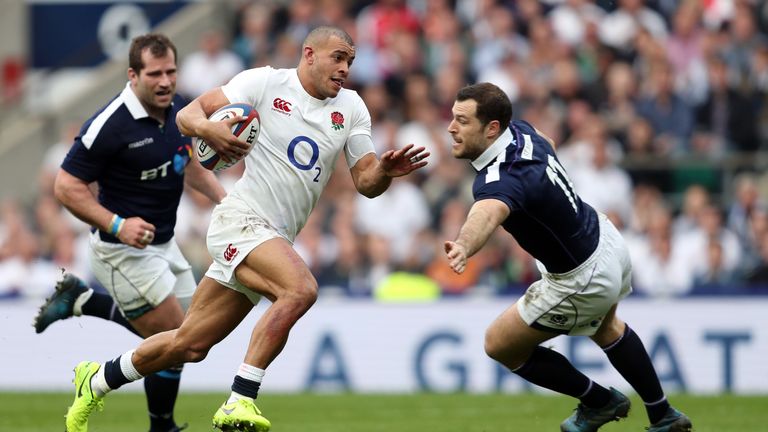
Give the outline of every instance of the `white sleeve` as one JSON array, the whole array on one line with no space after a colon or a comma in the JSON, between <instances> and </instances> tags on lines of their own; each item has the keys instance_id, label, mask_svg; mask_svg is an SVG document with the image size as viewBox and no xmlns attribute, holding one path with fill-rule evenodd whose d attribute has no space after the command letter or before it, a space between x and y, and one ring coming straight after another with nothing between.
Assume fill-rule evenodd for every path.
<instances>
[{"instance_id":1,"label":"white sleeve","mask_svg":"<svg viewBox=\"0 0 768 432\"><path fill-rule=\"evenodd\" d=\"M375 153L373 142L370 135L359 134L350 136L344 148L346 161L349 168L354 167L357 162L365 155L371 153Z\"/></svg>"},{"instance_id":2,"label":"white sleeve","mask_svg":"<svg viewBox=\"0 0 768 432\"><path fill-rule=\"evenodd\" d=\"M245 103L256 106L260 100L267 86L268 78L273 69L268 66L265 67L250 69L240 72L235 76L226 84L221 87L224 94L231 103Z\"/></svg>"},{"instance_id":3,"label":"white sleeve","mask_svg":"<svg viewBox=\"0 0 768 432\"><path fill-rule=\"evenodd\" d=\"M371 138L371 119L370 114L363 100L355 92L355 101L356 99L355 109L352 116L352 120L349 135L351 137L357 135L366 135Z\"/></svg>"}]
</instances>

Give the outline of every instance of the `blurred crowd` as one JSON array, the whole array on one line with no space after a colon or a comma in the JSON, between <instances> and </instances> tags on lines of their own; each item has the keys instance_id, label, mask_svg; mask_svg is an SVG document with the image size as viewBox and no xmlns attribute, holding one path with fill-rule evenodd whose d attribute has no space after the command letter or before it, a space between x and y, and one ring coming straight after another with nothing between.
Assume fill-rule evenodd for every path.
<instances>
[{"instance_id":1,"label":"blurred crowd","mask_svg":"<svg viewBox=\"0 0 768 432\"><path fill-rule=\"evenodd\" d=\"M360 92L371 114L377 153L412 143L425 146L432 152L426 170L397 180L384 195L371 200L357 194L343 160L295 245L326 293L391 299L519 293L539 276L534 262L507 233L496 233L461 276L452 273L443 255L443 240L454 238L471 205L471 165L451 158L447 127L456 90L469 82L490 81L502 87L513 102L515 118L529 121L560 144L557 151L580 196L598 210L608 214L625 235L632 254L636 293L660 298L698 293L759 291L768 285L768 174L764 174L768 147L768 0L623 0L600 2L581 0L386 0L364 1L323 0L265 1L232 0L234 30L213 29L200 34L200 49L179 59L178 93L190 98L227 81L241 69L260 66L293 67L298 63L303 37L318 24L335 24L350 32L356 43L356 57L346 86ZM87 227L63 211L52 196L52 180L80 124L63 125L61 142L54 144L41 168L39 193L32 209L11 201L0 205L0 295L46 295L63 268L88 278ZM176 237L199 277L210 262L204 243L212 203L189 191L179 207ZM221 181L230 188L243 169L241 164L221 173Z\"/></svg>"}]
</instances>

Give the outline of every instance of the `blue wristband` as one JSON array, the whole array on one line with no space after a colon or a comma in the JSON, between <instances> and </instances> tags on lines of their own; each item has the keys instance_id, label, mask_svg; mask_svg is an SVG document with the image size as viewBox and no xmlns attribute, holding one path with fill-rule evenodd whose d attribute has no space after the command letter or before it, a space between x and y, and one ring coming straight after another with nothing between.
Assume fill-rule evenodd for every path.
<instances>
[{"instance_id":1,"label":"blue wristband","mask_svg":"<svg viewBox=\"0 0 768 432\"><path fill-rule=\"evenodd\" d=\"M120 216L116 214L115 214L112 219L109 229L111 235L116 236L118 235L121 228L125 220L125 219Z\"/></svg>"}]
</instances>

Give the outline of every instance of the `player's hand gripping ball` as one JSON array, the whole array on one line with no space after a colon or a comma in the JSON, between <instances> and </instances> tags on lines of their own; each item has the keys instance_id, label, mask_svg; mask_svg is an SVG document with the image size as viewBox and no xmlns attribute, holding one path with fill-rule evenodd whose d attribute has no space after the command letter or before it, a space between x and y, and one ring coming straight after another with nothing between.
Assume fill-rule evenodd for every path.
<instances>
[{"instance_id":1,"label":"player's hand gripping ball","mask_svg":"<svg viewBox=\"0 0 768 432\"><path fill-rule=\"evenodd\" d=\"M252 149L258 137L260 130L260 118L258 113L255 108L247 104L237 103L223 106L212 114L209 119L213 121L220 121L238 116L242 116L246 119L232 126L232 133L241 141L249 145L248 153ZM214 171L221 171L234 165L240 160L226 161L210 146L201 137L196 137L195 142L196 154L201 165L207 169Z\"/></svg>"}]
</instances>

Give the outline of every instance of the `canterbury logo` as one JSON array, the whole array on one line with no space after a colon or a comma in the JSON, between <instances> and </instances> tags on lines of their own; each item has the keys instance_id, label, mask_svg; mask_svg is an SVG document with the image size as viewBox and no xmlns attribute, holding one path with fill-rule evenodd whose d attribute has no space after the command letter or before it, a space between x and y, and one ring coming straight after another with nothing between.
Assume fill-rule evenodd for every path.
<instances>
[{"instance_id":1,"label":"canterbury logo","mask_svg":"<svg viewBox=\"0 0 768 432\"><path fill-rule=\"evenodd\" d=\"M223 254L224 259L229 262L230 261L237 255L238 251L239 250L230 243L227 247Z\"/></svg>"},{"instance_id":2,"label":"canterbury logo","mask_svg":"<svg viewBox=\"0 0 768 432\"><path fill-rule=\"evenodd\" d=\"M277 98L273 100L273 107L279 111L286 113L290 113L291 111L291 103L282 99L278 98Z\"/></svg>"}]
</instances>

